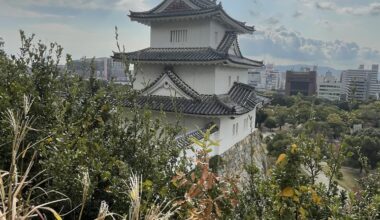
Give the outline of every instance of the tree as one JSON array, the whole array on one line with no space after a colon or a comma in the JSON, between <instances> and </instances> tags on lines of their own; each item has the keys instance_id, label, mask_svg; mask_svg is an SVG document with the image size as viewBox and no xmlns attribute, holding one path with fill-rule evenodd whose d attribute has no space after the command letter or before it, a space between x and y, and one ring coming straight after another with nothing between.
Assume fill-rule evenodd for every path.
<instances>
[{"instance_id":1,"label":"tree","mask_svg":"<svg viewBox=\"0 0 380 220\"><path fill-rule=\"evenodd\" d=\"M32 171L32 175L45 171L38 181L48 178L43 187L47 191L58 191L68 196L71 202L64 205L56 205L55 210L70 211L75 207L84 205L82 219L94 219L98 213L98 208L102 201L106 201L112 208L114 212L122 214L127 212L129 205L129 198L126 194L128 187L125 181L133 172L144 176L144 195L142 199L143 207L153 200L165 198L171 199L177 197L178 192L170 183L171 178L175 175L175 170L187 169L187 164L181 155L184 150L177 146L175 139L181 128L176 125L169 125L162 116L153 117L152 113L137 104L136 100L137 92L128 87L101 82L94 78L94 69L90 67L92 77L86 80L67 70L60 70L58 66L62 53L62 48L55 43L47 46L40 42L34 45L34 37L27 37L21 31L22 43L20 57L0 57L0 110L21 106L24 94L29 94L35 101L30 111L35 117L34 126L38 131L27 137L27 143L46 138L44 142L38 145L38 159L36 165ZM10 165L10 149L6 146L0 149L0 169L4 169ZM12 131L5 126L0 126L1 140L5 143ZM81 209L76 209L67 217L71 219L78 218ZM38 197L41 201L53 199L61 195L50 195ZM87 172L89 186L84 191L82 180ZM66 60L69 65L71 60L68 55ZM20 171L27 169L21 164ZM125 103L130 103L127 109ZM28 154L24 157L33 156Z\"/></svg>"},{"instance_id":2,"label":"tree","mask_svg":"<svg viewBox=\"0 0 380 220\"><path fill-rule=\"evenodd\" d=\"M276 157L282 153L284 153L288 147L292 143L292 139L293 140L291 135L285 132L277 132L271 139L269 136L266 140L267 148L269 155L274 156Z\"/></svg>"},{"instance_id":3,"label":"tree","mask_svg":"<svg viewBox=\"0 0 380 220\"><path fill-rule=\"evenodd\" d=\"M359 161L360 156L355 149L358 148L360 153L365 157L368 158L368 162L371 169L375 169L380 161L380 130L372 128L368 128L370 129L365 129L354 134L346 137L344 140L344 144L346 144L354 154L348 165L356 167L358 166L362 169L364 168Z\"/></svg>"},{"instance_id":4,"label":"tree","mask_svg":"<svg viewBox=\"0 0 380 220\"><path fill-rule=\"evenodd\" d=\"M288 112L287 108L282 107L278 107L277 109L276 107L275 113L275 117L276 123L280 128L280 130L282 130L282 126L284 126L288 119Z\"/></svg>"},{"instance_id":5,"label":"tree","mask_svg":"<svg viewBox=\"0 0 380 220\"><path fill-rule=\"evenodd\" d=\"M331 128L333 132L333 136L335 139L339 137L340 137L341 133L345 131L347 128L345 125L345 124L339 114L334 113L327 116L327 122Z\"/></svg>"},{"instance_id":6,"label":"tree","mask_svg":"<svg viewBox=\"0 0 380 220\"><path fill-rule=\"evenodd\" d=\"M256 114L257 114L256 118L256 122L258 126L258 128L261 128L262 122L263 124L268 117L268 115L263 109L259 109Z\"/></svg>"},{"instance_id":7,"label":"tree","mask_svg":"<svg viewBox=\"0 0 380 220\"><path fill-rule=\"evenodd\" d=\"M271 117L270 117L266 119L264 123L265 127L269 128L272 132L273 127L274 128L276 128L277 124L276 126L276 122L275 118Z\"/></svg>"}]
</instances>

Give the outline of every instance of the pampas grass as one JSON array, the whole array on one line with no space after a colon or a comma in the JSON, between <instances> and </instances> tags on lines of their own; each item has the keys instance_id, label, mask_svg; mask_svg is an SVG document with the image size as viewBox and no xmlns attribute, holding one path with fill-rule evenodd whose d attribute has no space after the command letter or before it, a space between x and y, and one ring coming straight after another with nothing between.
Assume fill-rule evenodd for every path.
<instances>
[{"instance_id":1,"label":"pampas grass","mask_svg":"<svg viewBox=\"0 0 380 220\"><path fill-rule=\"evenodd\" d=\"M0 220L23 220L35 218L45 219L43 213L47 211L51 213L57 220L62 220L61 216L54 210L48 207L50 205L68 200L66 199L57 200L37 205L38 204L33 204L32 194L38 189L46 192L38 186L42 183L38 183L34 188L31 183L40 173L29 179L29 175L33 166L36 155L36 152L33 153L30 161L25 171L20 171L18 165L19 161L24 160L27 152L33 149L35 145L40 143L29 144L23 149L23 143L28 132L35 130L31 127L33 123L34 118L28 115L33 102L29 97L24 96L24 101L22 111L15 112L15 111L8 109L5 115L5 120L8 122L13 134L13 139L11 143L11 162L9 171L0 171ZM31 188L27 191L25 188Z\"/></svg>"}]
</instances>

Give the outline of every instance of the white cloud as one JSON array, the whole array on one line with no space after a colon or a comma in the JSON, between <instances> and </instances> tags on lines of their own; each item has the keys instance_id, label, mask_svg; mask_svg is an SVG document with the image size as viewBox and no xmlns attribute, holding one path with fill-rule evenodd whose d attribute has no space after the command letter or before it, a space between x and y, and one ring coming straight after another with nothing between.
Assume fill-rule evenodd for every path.
<instances>
[{"instance_id":1,"label":"white cloud","mask_svg":"<svg viewBox=\"0 0 380 220\"><path fill-rule=\"evenodd\" d=\"M144 10L148 8L148 4L147 4L146 0L0 0L0 4L4 4L16 6L19 8L26 8L30 6L43 6L62 7L78 9L97 10L121 10L125 11L130 10Z\"/></svg>"},{"instance_id":2,"label":"white cloud","mask_svg":"<svg viewBox=\"0 0 380 220\"><path fill-rule=\"evenodd\" d=\"M35 11L20 7L18 7L5 3L3 3L3 0L0 0L1 7L0 8L0 17L20 18L59 18L64 16L62 16L48 13L35 12Z\"/></svg>"},{"instance_id":3,"label":"white cloud","mask_svg":"<svg viewBox=\"0 0 380 220\"><path fill-rule=\"evenodd\" d=\"M258 31L253 35L249 37L245 37L241 39L241 46L243 50L248 56L265 58L267 56L281 60L291 60L296 63L300 62L305 63L325 65L338 65L345 66L365 62L377 62L380 58L380 52L373 49L360 47L357 43L338 40L332 41L325 41L303 37L299 32L293 31L282 26L277 28L269 28Z\"/></svg>"},{"instance_id":4,"label":"white cloud","mask_svg":"<svg viewBox=\"0 0 380 220\"><path fill-rule=\"evenodd\" d=\"M314 5L314 7L318 9L323 10L333 11L339 14L346 14L359 16L368 15L376 16L380 15L380 2L374 2L367 5L351 6L346 3L346 5L338 4L331 0L329 1L306 0L298 0L302 3L308 6Z\"/></svg>"}]
</instances>

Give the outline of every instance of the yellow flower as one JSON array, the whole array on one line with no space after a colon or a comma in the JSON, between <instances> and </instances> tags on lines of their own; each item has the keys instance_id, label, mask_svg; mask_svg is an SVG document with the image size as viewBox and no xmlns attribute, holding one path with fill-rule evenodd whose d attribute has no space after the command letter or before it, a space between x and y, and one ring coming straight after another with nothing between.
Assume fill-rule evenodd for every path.
<instances>
[{"instance_id":1,"label":"yellow flower","mask_svg":"<svg viewBox=\"0 0 380 220\"><path fill-rule=\"evenodd\" d=\"M284 188L280 194L280 196L284 197L288 197L290 198L294 196L294 191L292 187L288 187Z\"/></svg>"},{"instance_id":2,"label":"yellow flower","mask_svg":"<svg viewBox=\"0 0 380 220\"><path fill-rule=\"evenodd\" d=\"M294 154L298 151L297 150L298 146L296 144L292 144L291 147L291 153Z\"/></svg>"}]
</instances>

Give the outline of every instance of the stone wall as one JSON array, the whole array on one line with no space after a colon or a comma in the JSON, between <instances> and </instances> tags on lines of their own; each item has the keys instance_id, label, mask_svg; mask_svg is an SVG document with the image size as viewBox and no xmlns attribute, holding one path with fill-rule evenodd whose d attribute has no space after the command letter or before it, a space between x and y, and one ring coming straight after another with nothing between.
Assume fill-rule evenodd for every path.
<instances>
[{"instance_id":1,"label":"stone wall","mask_svg":"<svg viewBox=\"0 0 380 220\"><path fill-rule=\"evenodd\" d=\"M267 167L267 162L266 149L262 139L260 131L255 131L254 133L248 136L240 142L236 144L223 154L221 155L223 163L219 169L219 173L224 176L230 176L228 177L239 176L242 182L246 176L245 165L254 164L264 172L262 173L266 173Z\"/></svg>"}]
</instances>

